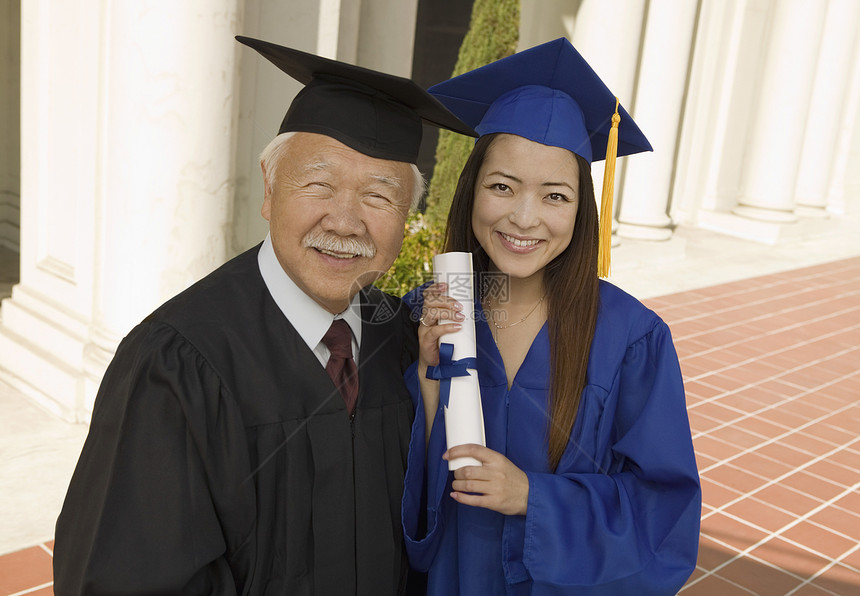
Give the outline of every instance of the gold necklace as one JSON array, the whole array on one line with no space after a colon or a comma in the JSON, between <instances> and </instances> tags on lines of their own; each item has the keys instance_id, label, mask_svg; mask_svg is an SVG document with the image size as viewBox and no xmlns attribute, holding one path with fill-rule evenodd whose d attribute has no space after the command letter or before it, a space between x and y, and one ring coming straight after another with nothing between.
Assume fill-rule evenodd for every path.
<instances>
[{"instance_id":1,"label":"gold necklace","mask_svg":"<svg viewBox=\"0 0 860 596\"><path fill-rule=\"evenodd\" d=\"M497 324L493 315L493 310L488 299L487 303L487 307L490 312L490 321L495 328L495 329L500 330L506 329L517 325L523 322L531 316L545 299L546 294L544 294L531 310L526 315L516 322L505 325L499 325Z\"/></svg>"}]
</instances>

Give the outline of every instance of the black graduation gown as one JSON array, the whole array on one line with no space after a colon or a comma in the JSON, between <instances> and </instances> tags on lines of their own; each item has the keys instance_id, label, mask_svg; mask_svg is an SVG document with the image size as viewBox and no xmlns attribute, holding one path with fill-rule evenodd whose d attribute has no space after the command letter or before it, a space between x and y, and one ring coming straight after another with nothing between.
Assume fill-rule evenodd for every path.
<instances>
[{"instance_id":1,"label":"black graduation gown","mask_svg":"<svg viewBox=\"0 0 860 596\"><path fill-rule=\"evenodd\" d=\"M363 292L360 391L354 420L350 420L340 395L315 356L280 311L263 282L257 263L258 247L243 253L155 311L124 339L106 373L96 399L91 427L56 526L54 565L56 594L394 594L402 590L408 568L403 555L400 504L413 408L401 377L416 354L415 327L399 300L372 288Z\"/></svg>"}]
</instances>

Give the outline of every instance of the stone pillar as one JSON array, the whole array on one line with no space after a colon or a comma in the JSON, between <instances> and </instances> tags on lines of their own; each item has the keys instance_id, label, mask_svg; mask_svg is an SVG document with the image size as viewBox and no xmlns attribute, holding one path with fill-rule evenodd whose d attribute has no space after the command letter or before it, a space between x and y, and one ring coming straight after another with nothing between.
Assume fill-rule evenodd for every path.
<instances>
[{"instance_id":1,"label":"stone pillar","mask_svg":"<svg viewBox=\"0 0 860 596\"><path fill-rule=\"evenodd\" d=\"M827 194L836 155L837 143L841 127L845 124L846 117L845 108L850 79L846 74L851 71L855 42L860 31L860 4L854 0L830 0L827 9L823 38L817 62L817 67L804 137L795 195L798 215L826 218Z\"/></svg>"},{"instance_id":2,"label":"stone pillar","mask_svg":"<svg viewBox=\"0 0 860 596\"><path fill-rule=\"evenodd\" d=\"M571 37L571 42L605 83L620 99L622 104L629 108L633 102L634 87L636 83L638 58L642 29L645 16L645 0L582 0L575 16Z\"/></svg>"},{"instance_id":3,"label":"stone pillar","mask_svg":"<svg viewBox=\"0 0 860 596\"><path fill-rule=\"evenodd\" d=\"M355 64L358 50L358 25L361 6L360 0L319 0L319 11L317 45L316 51L318 55Z\"/></svg>"},{"instance_id":4,"label":"stone pillar","mask_svg":"<svg viewBox=\"0 0 860 596\"><path fill-rule=\"evenodd\" d=\"M232 196L235 75L237 0L195 0L178 4L158 2L113 3L106 0L87 0L76 4L22 2L22 282L13 288L13 297L3 303L0 349L3 378L43 405L70 420L87 420L97 385L119 339L150 310L226 260L227 229Z\"/></svg>"},{"instance_id":5,"label":"stone pillar","mask_svg":"<svg viewBox=\"0 0 860 596\"><path fill-rule=\"evenodd\" d=\"M319 0L318 36L316 54L396 75L410 77L415 34L415 21L417 13L417 0Z\"/></svg>"},{"instance_id":6,"label":"stone pillar","mask_svg":"<svg viewBox=\"0 0 860 596\"><path fill-rule=\"evenodd\" d=\"M847 88L843 107L838 117L837 135L832 167L829 177L826 202L828 211L836 214L843 215L860 212L860 36L858 36L851 52L853 59L853 68L846 68L844 75L850 82Z\"/></svg>"},{"instance_id":7,"label":"stone pillar","mask_svg":"<svg viewBox=\"0 0 860 596\"><path fill-rule=\"evenodd\" d=\"M95 390L120 338L150 310L227 260L233 189L233 152L237 42L232 38L237 28L237 0L197 0L176 5L157 2L143 11L136 3L117 3L111 8L108 30L125 33L110 38L104 64L107 76L104 146L100 155L102 192L96 194L96 252L95 301L86 366L89 380Z\"/></svg>"},{"instance_id":8,"label":"stone pillar","mask_svg":"<svg viewBox=\"0 0 860 596\"><path fill-rule=\"evenodd\" d=\"M761 74L760 92L752 124L744 186L739 202L733 213L752 219L777 223L796 222L794 194L803 143L804 125L797 125L807 121L815 76L816 63L823 30L826 3L803 0L781 0L772 4L773 13L764 68Z\"/></svg>"},{"instance_id":9,"label":"stone pillar","mask_svg":"<svg viewBox=\"0 0 860 596\"><path fill-rule=\"evenodd\" d=\"M701 214L718 212L726 214L737 204L743 161L744 133L749 127L748 106L754 102L758 71L756 64L760 49L761 30L765 27L766 10L756 10L743 0L703 0L699 17L679 145L671 211L672 220L691 225L699 225Z\"/></svg>"},{"instance_id":10,"label":"stone pillar","mask_svg":"<svg viewBox=\"0 0 860 596\"><path fill-rule=\"evenodd\" d=\"M633 101L637 75L638 57L646 4L644 0L583 0L575 17L571 39L572 43L620 101L623 106L635 117ZM604 160L592 162L592 176L596 197L599 203L604 174ZM623 160L616 165L615 206L622 200L620 174ZM613 235L613 245L617 244L617 238ZM613 219L613 230L618 226Z\"/></svg>"},{"instance_id":11,"label":"stone pillar","mask_svg":"<svg viewBox=\"0 0 860 596\"><path fill-rule=\"evenodd\" d=\"M418 0L362 0L361 7L358 37L357 64L369 68L411 79L418 5Z\"/></svg>"},{"instance_id":12,"label":"stone pillar","mask_svg":"<svg viewBox=\"0 0 860 596\"><path fill-rule=\"evenodd\" d=\"M562 37L573 39L576 22L587 8L582 7L583 2L572 2L568 0L520 0L520 19L518 51L532 47L541 43ZM587 1L583 4L594 4Z\"/></svg>"},{"instance_id":13,"label":"stone pillar","mask_svg":"<svg viewBox=\"0 0 860 596\"><path fill-rule=\"evenodd\" d=\"M641 153L625 160L622 193L625 199L620 205L618 234L623 237L653 240L667 240L672 236L671 220L668 214L678 133L685 92L696 14L696 3L685 0L652 0L649 5L635 105L635 120L649 139L655 151Z\"/></svg>"}]
</instances>

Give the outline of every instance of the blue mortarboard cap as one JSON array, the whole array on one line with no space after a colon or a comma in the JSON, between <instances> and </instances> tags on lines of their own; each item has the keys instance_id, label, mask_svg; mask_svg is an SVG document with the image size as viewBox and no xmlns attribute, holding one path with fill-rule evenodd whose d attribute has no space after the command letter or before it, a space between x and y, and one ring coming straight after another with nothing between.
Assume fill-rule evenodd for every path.
<instances>
[{"instance_id":1,"label":"blue mortarboard cap","mask_svg":"<svg viewBox=\"0 0 860 596\"><path fill-rule=\"evenodd\" d=\"M566 38L559 38L515 54L433 86L428 91L464 122L482 135L493 133L511 133L542 144L566 148L591 162L605 158L616 98L594 71ZM619 117L617 156L652 150L650 143L623 107L618 106Z\"/></svg>"},{"instance_id":2,"label":"blue mortarboard cap","mask_svg":"<svg viewBox=\"0 0 860 596\"><path fill-rule=\"evenodd\" d=\"M543 144L567 149L591 162L606 158L606 163L600 206L597 274L602 277L609 276L615 164L616 157L652 150L650 143L614 95L566 38L560 38L515 54L433 86L428 91L452 112L481 136L493 133L510 133Z\"/></svg>"}]
</instances>

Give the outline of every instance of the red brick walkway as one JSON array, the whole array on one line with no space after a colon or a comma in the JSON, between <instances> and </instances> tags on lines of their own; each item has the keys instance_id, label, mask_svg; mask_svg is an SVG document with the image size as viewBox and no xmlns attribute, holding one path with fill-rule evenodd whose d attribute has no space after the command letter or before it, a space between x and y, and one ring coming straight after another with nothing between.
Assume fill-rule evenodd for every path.
<instances>
[{"instance_id":1,"label":"red brick walkway","mask_svg":"<svg viewBox=\"0 0 860 596\"><path fill-rule=\"evenodd\" d=\"M0 558L0 594L6 596L11 594L33 596L49 596L53 594L52 555L53 541L45 544L36 546L5 555Z\"/></svg>"},{"instance_id":2,"label":"red brick walkway","mask_svg":"<svg viewBox=\"0 0 860 596\"><path fill-rule=\"evenodd\" d=\"M671 326L686 382L689 412L702 480L704 505L698 566L681 596L860 595L860 257L823 265L646 300ZM51 542L0 557L0 595L51 594Z\"/></svg>"},{"instance_id":3,"label":"red brick walkway","mask_svg":"<svg viewBox=\"0 0 860 596\"><path fill-rule=\"evenodd\" d=\"M782 595L860 595L860 290L860 257L823 265L673 295L647 301L671 326L680 357L703 490L704 506L698 568L682 592L683 596Z\"/></svg>"}]
</instances>

